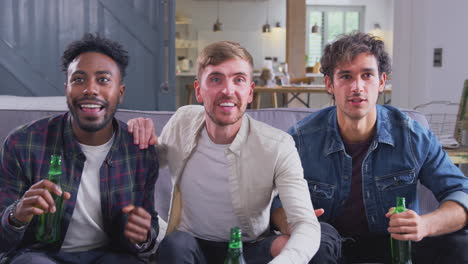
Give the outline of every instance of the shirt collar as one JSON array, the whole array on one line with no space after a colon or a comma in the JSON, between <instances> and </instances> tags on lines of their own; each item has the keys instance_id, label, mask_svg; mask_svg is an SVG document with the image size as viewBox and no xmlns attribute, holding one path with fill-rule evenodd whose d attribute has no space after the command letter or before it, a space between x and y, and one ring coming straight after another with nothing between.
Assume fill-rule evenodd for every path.
<instances>
[{"instance_id":1,"label":"shirt collar","mask_svg":"<svg viewBox=\"0 0 468 264\"><path fill-rule=\"evenodd\" d=\"M63 147L65 156L66 154L73 158L76 158L83 161L86 159L77 140L74 135L72 128L72 118L69 112L64 115L65 125L63 130L64 140ZM114 117L112 121L114 130L114 140L110 150L106 158L107 162L111 162L112 158L112 154L118 152L121 145L122 138L121 127L118 121Z\"/></svg>"},{"instance_id":2,"label":"shirt collar","mask_svg":"<svg viewBox=\"0 0 468 264\"><path fill-rule=\"evenodd\" d=\"M326 146L324 149L324 153L326 156L332 153L340 151L345 149L344 143L340 134L338 125L337 120L337 112L336 107L331 111L330 111L327 117L327 123ZM382 143L394 146L394 138L391 133L392 129L389 115L389 111L383 107L377 104L377 110L376 131L373 141L378 143ZM371 146L376 144L374 143Z\"/></svg>"},{"instance_id":3,"label":"shirt collar","mask_svg":"<svg viewBox=\"0 0 468 264\"><path fill-rule=\"evenodd\" d=\"M376 133L375 140L380 143L384 143L390 145L394 148L395 141L394 137L392 133L392 122L390 122L391 116L390 118L390 113L391 113L388 109L380 105L377 105L377 128Z\"/></svg>"},{"instance_id":4,"label":"shirt collar","mask_svg":"<svg viewBox=\"0 0 468 264\"><path fill-rule=\"evenodd\" d=\"M242 117L242 121L241 126L236 136L231 144L228 149L238 156L240 156L241 148L244 144L246 142L249 131L249 122L250 116L248 116L245 112Z\"/></svg>"}]
</instances>

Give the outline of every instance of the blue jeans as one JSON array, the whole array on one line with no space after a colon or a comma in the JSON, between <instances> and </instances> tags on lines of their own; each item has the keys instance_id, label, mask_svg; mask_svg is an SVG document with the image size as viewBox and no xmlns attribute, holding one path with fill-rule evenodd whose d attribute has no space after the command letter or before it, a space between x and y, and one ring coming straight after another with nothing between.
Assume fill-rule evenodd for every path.
<instances>
[{"instance_id":1,"label":"blue jeans","mask_svg":"<svg viewBox=\"0 0 468 264\"><path fill-rule=\"evenodd\" d=\"M26 249L20 252L11 258L9 263L14 264L22 264L26 263L31 264L55 264L59 263L76 264L96 263L103 264L116 264L139 263L146 263L135 256L128 253L121 253L108 250L108 249L101 248L82 252L66 252L50 253L34 251Z\"/></svg>"},{"instance_id":2,"label":"blue jeans","mask_svg":"<svg viewBox=\"0 0 468 264\"><path fill-rule=\"evenodd\" d=\"M156 256L157 263L172 264L180 264L184 263L191 264L215 264L224 263L228 247L228 242L214 242L196 238L185 232L179 231L175 231L165 237L159 246ZM253 242L243 242L243 251L246 262L250 264L265 264L272 260L271 251L271 247L273 240L278 236L272 235L264 239Z\"/></svg>"},{"instance_id":3,"label":"blue jeans","mask_svg":"<svg viewBox=\"0 0 468 264\"><path fill-rule=\"evenodd\" d=\"M343 238L334 227L329 224L321 221L321 242L319 250L313 258L310 263L314 264L331 263L351 263L370 262L391 263L390 254L390 235L379 235L357 238ZM414 264L438 263L442 264L451 263L468 263L468 231L466 227L465 228L453 233L435 237L427 237L418 242L412 242L412 260Z\"/></svg>"}]
</instances>

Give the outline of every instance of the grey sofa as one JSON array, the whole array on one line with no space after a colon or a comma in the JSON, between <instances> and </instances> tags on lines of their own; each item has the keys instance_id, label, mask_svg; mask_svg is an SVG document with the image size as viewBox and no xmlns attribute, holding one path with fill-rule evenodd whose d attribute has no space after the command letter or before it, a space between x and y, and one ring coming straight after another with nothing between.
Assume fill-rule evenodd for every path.
<instances>
[{"instance_id":1,"label":"grey sofa","mask_svg":"<svg viewBox=\"0 0 468 264\"><path fill-rule=\"evenodd\" d=\"M291 126L316 110L305 108L280 108L278 109L270 109L248 110L248 114L256 119L264 122L285 131ZM0 109L0 140L2 143L11 130L18 126L49 115L53 115L65 112L62 110L20 110ZM155 197L156 209L163 220L167 220L167 215L169 207L169 203L171 186L170 176L167 169L162 169L159 176L156 186ZM158 136L162 129L172 114L172 112L154 111L118 110L116 114L117 118L125 122L131 118L140 117L145 117L152 118L156 126ZM430 191L420 184L418 184L418 194L420 198L420 209L422 213L435 209L439 205ZM418 121L428 128L428 124L423 114L412 110L404 110L410 117Z\"/></svg>"}]
</instances>

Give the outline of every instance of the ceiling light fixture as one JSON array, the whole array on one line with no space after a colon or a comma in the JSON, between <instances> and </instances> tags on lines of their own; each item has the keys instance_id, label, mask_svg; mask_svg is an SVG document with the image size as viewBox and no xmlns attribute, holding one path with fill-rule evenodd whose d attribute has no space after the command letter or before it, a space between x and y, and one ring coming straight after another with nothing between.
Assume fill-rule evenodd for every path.
<instances>
[{"instance_id":1,"label":"ceiling light fixture","mask_svg":"<svg viewBox=\"0 0 468 264\"><path fill-rule=\"evenodd\" d=\"M316 22L312 27L311 30L312 33L318 33L319 31L319 27Z\"/></svg>"},{"instance_id":2,"label":"ceiling light fixture","mask_svg":"<svg viewBox=\"0 0 468 264\"><path fill-rule=\"evenodd\" d=\"M219 0L217 0L217 19L213 26L213 31L215 32L222 31L222 25L223 25L219 20Z\"/></svg>"},{"instance_id":3,"label":"ceiling light fixture","mask_svg":"<svg viewBox=\"0 0 468 264\"><path fill-rule=\"evenodd\" d=\"M262 27L262 31L263 33L267 33L271 32L271 27L269 23L269 0L267 2L267 8L266 25L265 23Z\"/></svg>"}]
</instances>

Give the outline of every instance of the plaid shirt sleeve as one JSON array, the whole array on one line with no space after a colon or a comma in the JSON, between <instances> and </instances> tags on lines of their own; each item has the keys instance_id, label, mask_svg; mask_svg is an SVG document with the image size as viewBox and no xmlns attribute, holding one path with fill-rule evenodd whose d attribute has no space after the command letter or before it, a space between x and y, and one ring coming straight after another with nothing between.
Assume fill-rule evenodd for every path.
<instances>
[{"instance_id":1,"label":"plaid shirt sleeve","mask_svg":"<svg viewBox=\"0 0 468 264\"><path fill-rule=\"evenodd\" d=\"M130 242L124 234L125 226L127 222L127 216L122 217L121 222L116 222L112 225L119 230L118 234L111 230L108 231L118 236L114 237L124 249L139 255L140 257L145 258L155 253L156 249L156 239L159 232L158 216L154 206L155 188L156 181L159 174L158 157L154 145L145 150L139 150L137 146L133 144L133 138L128 133L125 125L120 124L120 135L114 144L116 149L111 150L112 164L107 179L109 179L108 185L111 191L113 199L110 205L114 209L113 212L120 212L123 207L130 204L144 208L151 216L151 228L149 234L148 239L145 243L138 245Z\"/></svg>"},{"instance_id":2,"label":"plaid shirt sleeve","mask_svg":"<svg viewBox=\"0 0 468 264\"><path fill-rule=\"evenodd\" d=\"M154 200L155 184L158 176L158 172L159 168L158 164L156 151L154 147L150 147L150 149L146 151L146 159L150 161L153 165L149 171L150 173L146 179L144 193L144 202L143 206L147 212L151 213L151 227L148 238L148 241L142 245L134 245L138 252L141 257L146 257L150 256L156 252L156 239L158 235L159 231L158 216L155 210L154 204Z\"/></svg>"},{"instance_id":3,"label":"plaid shirt sleeve","mask_svg":"<svg viewBox=\"0 0 468 264\"><path fill-rule=\"evenodd\" d=\"M0 252L5 252L15 248L22 240L26 228L16 228L9 224L8 216L12 208L11 207L15 200L19 199L28 187L28 185L23 174L14 146L17 138L13 136L8 136L0 153L0 217L1 221L0 226Z\"/></svg>"}]
</instances>

